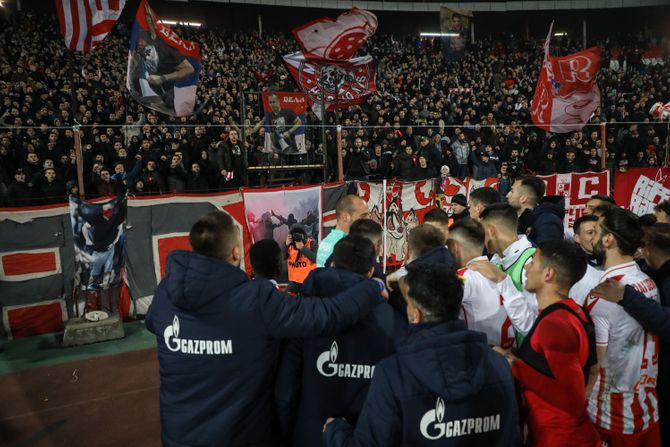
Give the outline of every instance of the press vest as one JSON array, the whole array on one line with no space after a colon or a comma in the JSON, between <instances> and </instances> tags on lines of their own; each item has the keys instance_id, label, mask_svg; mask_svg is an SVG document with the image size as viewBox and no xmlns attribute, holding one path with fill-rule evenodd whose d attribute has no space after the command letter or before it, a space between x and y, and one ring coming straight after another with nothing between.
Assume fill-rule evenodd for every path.
<instances>
[{"instance_id":1,"label":"press vest","mask_svg":"<svg viewBox=\"0 0 670 447\"><path fill-rule=\"evenodd\" d=\"M316 263L310 260L305 256L303 256L293 243L288 248L288 278L290 282L302 284L310 272L317 267ZM305 243L305 247L309 249L311 248L311 240L307 240Z\"/></svg>"}]
</instances>

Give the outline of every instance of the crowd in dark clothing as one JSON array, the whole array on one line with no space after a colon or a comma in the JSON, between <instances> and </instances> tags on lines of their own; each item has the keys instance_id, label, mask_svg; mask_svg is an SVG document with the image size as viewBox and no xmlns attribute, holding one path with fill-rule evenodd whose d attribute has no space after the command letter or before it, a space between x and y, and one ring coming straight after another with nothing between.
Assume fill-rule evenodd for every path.
<instances>
[{"instance_id":1,"label":"crowd in dark clothing","mask_svg":"<svg viewBox=\"0 0 670 447\"><path fill-rule=\"evenodd\" d=\"M334 124L342 124L344 169L347 178L419 180L437 177L446 165L451 176L482 178L504 174L570 172L600 169L600 122L616 122L607 127L607 168L616 169L663 164L666 127L650 120L647 109L657 101L668 101L668 64L653 64L610 64L609 49L623 45L613 40L594 42L604 47L602 68L599 76L602 104L583 131L555 136L531 126L529 111L542 55L542 42L502 36L480 40L469 46L463 61L445 62L439 42L410 36L377 35L361 50L375 57L377 93L360 104L326 115L325 143L319 118L309 110L306 115L306 155L292 156L263 152L264 133L251 131L264 116L259 95L250 91L298 89L278 56L298 50L296 42L286 34L264 34L262 40L252 31L242 33L216 29L176 27L180 36L201 43L202 67L194 115L175 119L141 107L125 91L129 26L119 23L100 48L89 54L71 53L64 46L55 17L25 14L0 19L0 167L0 202L8 207L63 202L67 194L79 193L74 151L75 137L72 127L80 123L85 190L87 198L129 191L135 195L149 194L218 191L265 183L273 174L247 171L246 167L327 162L326 178L321 170L305 171L298 180L308 183L334 179L337 174L337 149ZM624 43L630 49L660 44L653 38L632 37ZM554 54L566 54L579 49L569 41L555 41Z\"/></svg>"}]
</instances>

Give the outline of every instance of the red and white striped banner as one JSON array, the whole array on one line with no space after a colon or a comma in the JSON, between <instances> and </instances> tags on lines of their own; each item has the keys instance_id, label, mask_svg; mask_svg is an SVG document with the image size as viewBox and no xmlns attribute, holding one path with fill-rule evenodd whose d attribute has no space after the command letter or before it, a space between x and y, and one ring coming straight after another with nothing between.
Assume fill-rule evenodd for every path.
<instances>
[{"instance_id":1,"label":"red and white striped banner","mask_svg":"<svg viewBox=\"0 0 670 447\"><path fill-rule=\"evenodd\" d=\"M127 0L56 0L56 6L61 32L64 37L66 46L72 50L88 52L99 46L117 21Z\"/></svg>"},{"instance_id":2,"label":"red and white striped banner","mask_svg":"<svg viewBox=\"0 0 670 447\"><path fill-rule=\"evenodd\" d=\"M45 277L61 273L60 253L58 247L50 248L9 252L0 253L0 281L7 281L14 282L31 280Z\"/></svg>"}]
</instances>

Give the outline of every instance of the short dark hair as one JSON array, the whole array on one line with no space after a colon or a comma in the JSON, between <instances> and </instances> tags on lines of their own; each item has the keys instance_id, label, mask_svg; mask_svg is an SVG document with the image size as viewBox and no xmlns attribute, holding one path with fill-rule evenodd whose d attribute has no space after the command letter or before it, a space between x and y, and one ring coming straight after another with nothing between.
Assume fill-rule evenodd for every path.
<instances>
[{"instance_id":1,"label":"short dark hair","mask_svg":"<svg viewBox=\"0 0 670 447\"><path fill-rule=\"evenodd\" d=\"M575 243L564 240L547 240L537 245L540 252L540 261L544 267L549 266L555 269L557 273L557 282L568 290L583 277L587 268L587 257L585 252Z\"/></svg>"},{"instance_id":2,"label":"short dark hair","mask_svg":"<svg viewBox=\"0 0 670 447\"><path fill-rule=\"evenodd\" d=\"M521 186L525 188L527 192L533 197L532 202L536 204L544 197L546 190L546 186L543 180L535 176L519 176L516 181L521 183Z\"/></svg>"},{"instance_id":3,"label":"short dark hair","mask_svg":"<svg viewBox=\"0 0 670 447\"><path fill-rule=\"evenodd\" d=\"M579 218L574 222L573 226L573 230L575 234L579 235L581 228L582 224L586 222L597 222L599 217L592 214L589 215L584 215Z\"/></svg>"},{"instance_id":4,"label":"short dark hair","mask_svg":"<svg viewBox=\"0 0 670 447\"><path fill-rule=\"evenodd\" d=\"M619 208L615 205L609 202L605 202L593 208L592 213L592 214L597 215L602 215L608 211L613 209L617 209Z\"/></svg>"},{"instance_id":5,"label":"short dark hair","mask_svg":"<svg viewBox=\"0 0 670 447\"><path fill-rule=\"evenodd\" d=\"M402 280L406 281L409 298L413 300L422 312L427 321L445 321L457 319L460 311L463 295L463 286L455 271L444 264L412 263L407 266L408 273Z\"/></svg>"},{"instance_id":6,"label":"short dark hair","mask_svg":"<svg viewBox=\"0 0 670 447\"><path fill-rule=\"evenodd\" d=\"M470 245L476 247L483 247L485 243L485 233L483 225L478 221L471 218L464 218L456 221L450 226L449 231L450 236L452 235L457 236L465 240Z\"/></svg>"},{"instance_id":7,"label":"short dark hair","mask_svg":"<svg viewBox=\"0 0 670 447\"><path fill-rule=\"evenodd\" d=\"M476 202L486 207L490 205L503 202L502 201L500 194L498 191L491 187L482 187L475 189L470 193L469 198L471 202Z\"/></svg>"},{"instance_id":8,"label":"short dark hair","mask_svg":"<svg viewBox=\"0 0 670 447\"><path fill-rule=\"evenodd\" d=\"M638 217L638 221L643 229L645 229L655 224L657 221L655 214L650 213L646 214L645 214Z\"/></svg>"},{"instance_id":9,"label":"short dark hair","mask_svg":"<svg viewBox=\"0 0 670 447\"><path fill-rule=\"evenodd\" d=\"M444 225L449 225L450 221L449 215L443 210L439 208L433 208L424 215L424 223L432 222Z\"/></svg>"},{"instance_id":10,"label":"short dark hair","mask_svg":"<svg viewBox=\"0 0 670 447\"><path fill-rule=\"evenodd\" d=\"M371 241L367 238L361 235L352 235L350 234L336 243L333 252L332 260L334 267L365 275L366 275L374 265L376 254L375 249Z\"/></svg>"},{"instance_id":11,"label":"short dark hair","mask_svg":"<svg viewBox=\"0 0 670 447\"><path fill-rule=\"evenodd\" d=\"M611 197L606 195L602 195L596 194L597 195L592 195L589 200L599 200L603 202L611 203L611 204L616 206L616 204L615 200Z\"/></svg>"},{"instance_id":12,"label":"short dark hair","mask_svg":"<svg viewBox=\"0 0 670 447\"><path fill-rule=\"evenodd\" d=\"M278 243L272 239L264 239L256 242L252 245L249 252L251 264L254 276L263 278L276 280L280 275L282 270L283 258L281 249Z\"/></svg>"},{"instance_id":13,"label":"short dark hair","mask_svg":"<svg viewBox=\"0 0 670 447\"><path fill-rule=\"evenodd\" d=\"M650 246L652 250L656 251L657 250L665 256L670 256L670 223L661 223L659 222L647 228L644 233L643 242L645 246Z\"/></svg>"},{"instance_id":14,"label":"short dark hair","mask_svg":"<svg viewBox=\"0 0 670 447\"><path fill-rule=\"evenodd\" d=\"M415 258L422 256L438 246L444 246L446 242L444 234L440 230L433 226L426 224L421 224L410 230L408 237L408 243L409 249L414 257Z\"/></svg>"},{"instance_id":15,"label":"short dark hair","mask_svg":"<svg viewBox=\"0 0 670 447\"><path fill-rule=\"evenodd\" d=\"M603 234L608 233L613 235L617 241L619 250L625 255L632 256L640 246L642 241L643 232L636 216L627 210L619 208L614 208L607 211L602 215L601 226L604 232Z\"/></svg>"},{"instance_id":16,"label":"short dark hair","mask_svg":"<svg viewBox=\"0 0 670 447\"><path fill-rule=\"evenodd\" d=\"M653 210L657 212L660 211L670 215L670 200L666 200L666 201L658 203Z\"/></svg>"},{"instance_id":17,"label":"short dark hair","mask_svg":"<svg viewBox=\"0 0 670 447\"><path fill-rule=\"evenodd\" d=\"M383 229L381 225L377 222L371 219L367 218L362 218L364 219L359 219L353 222L349 230L349 235L359 235L364 237L372 241L373 240L381 238L383 234Z\"/></svg>"},{"instance_id":18,"label":"short dark hair","mask_svg":"<svg viewBox=\"0 0 670 447\"><path fill-rule=\"evenodd\" d=\"M512 206L506 203L501 203L497 204L491 205L485 208L480 215L480 220L495 220L511 230L513 228L515 232L518 225L518 217L516 212Z\"/></svg>"},{"instance_id":19,"label":"short dark hair","mask_svg":"<svg viewBox=\"0 0 670 447\"><path fill-rule=\"evenodd\" d=\"M231 216L224 212L220 211L213 211L202 216L192 227L189 234L189 242L195 253L223 260L227 260L232 249L237 244L238 230Z\"/></svg>"}]
</instances>

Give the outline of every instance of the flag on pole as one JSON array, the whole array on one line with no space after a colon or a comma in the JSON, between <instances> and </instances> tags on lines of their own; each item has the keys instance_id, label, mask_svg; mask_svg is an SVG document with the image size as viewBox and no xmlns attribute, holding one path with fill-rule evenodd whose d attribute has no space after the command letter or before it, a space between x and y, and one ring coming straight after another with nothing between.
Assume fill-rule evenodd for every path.
<instances>
[{"instance_id":1,"label":"flag on pole","mask_svg":"<svg viewBox=\"0 0 670 447\"><path fill-rule=\"evenodd\" d=\"M350 10L338 16L336 20L326 17L320 18L307 23L296 28L292 31L295 38L304 51L305 59L349 60L367 39L375 33L378 24L377 17L371 12L354 7Z\"/></svg>"},{"instance_id":2,"label":"flag on pole","mask_svg":"<svg viewBox=\"0 0 670 447\"><path fill-rule=\"evenodd\" d=\"M69 49L79 51L88 52L101 45L103 40L111 30L121 14L126 0L56 0L56 6L61 32L64 36L65 44Z\"/></svg>"},{"instance_id":3,"label":"flag on pole","mask_svg":"<svg viewBox=\"0 0 670 447\"><path fill-rule=\"evenodd\" d=\"M192 114L196 100L196 93L201 65L199 44L182 39L168 26L164 24L150 6L146 0L142 0L136 14L136 18L132 30L128 63L127 86L133 98L145 106L171 116L186 116Z\"/></svg>"},{"instance_id":4,"label":"flag on pole","mask_svg":"<svg viewBox=\"0 0 670 447\"><path fill-rule=\"evenodd\" d=\"M565 133L579 130L583 128L600 104L600 91L595 80L601 64L600 48L594 47L567 56L555 57L549 55L549 44L553 27L552 23L544 45L544 58L534 97L531 104L531 119L539 127L546 131L558 133Z\"/></svg>"},{"instance_id":5,"label":"flag on pole","mask_svg":"<svg viewBox=\"0 0 670 447\"><path fill-rule=\"evenodd\" d=\"M335 63L330 62L308 61L302 53L299 52L283 56L284 61L301 91L306 94L311 107L317 116L320 114L322 99L325 103L326 111L332 111L361 103L367 96L376 91L374 64L371 56L365 56Z\"/></svg>"}]
</instances>

